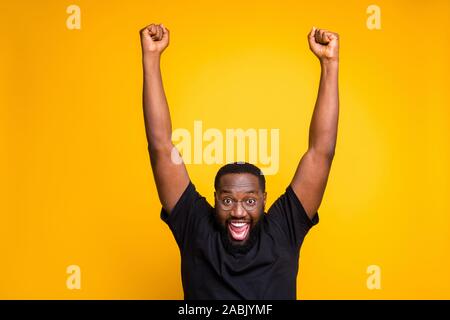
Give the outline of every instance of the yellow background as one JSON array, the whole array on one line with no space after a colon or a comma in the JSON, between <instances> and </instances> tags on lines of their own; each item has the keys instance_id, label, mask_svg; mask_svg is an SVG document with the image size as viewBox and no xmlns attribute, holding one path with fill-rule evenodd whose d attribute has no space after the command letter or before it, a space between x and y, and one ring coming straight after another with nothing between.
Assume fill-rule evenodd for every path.
<instances>
[{"instance_id":1,"label":"yellow background","mask_svg":"<svg viewBox=\"0 0 450 320\"><path fill-rule=\"evenodd\" d=\"M318 61L309 50L306 37L312 25L340 33L340 122L336 156L320 213L321 221L308 235L302 248L298 284L298 299L450 299L449 135L450 131L449 88L449 1L438 1L108 1L42 1L2 2L0 10L1 111L0 268L0 298L80 299L182 299L179 252L168 228L159 218L160 209L147 153L141 101L142 79L139 29L150 23L164 23L171 32L171 42L162 59L163 78L175 128L192 129L194 120L203 120L203 128L280 128L280 167L278 175L267 177L269 204L286 188L307 145L308 127L317 92L320 69ZM189 174L201 193L212 201L213 179L219 165L188 165ZM81 290L66 289L66 267L73 264L81 266ZM381 7L381 30L367 30L367 8L371 3ZM73 3L81 8L81 30L68 30L66 8ZM368 290L366 268L373 264L381 267L381 290Z\"/></svg>"}]
</instances>

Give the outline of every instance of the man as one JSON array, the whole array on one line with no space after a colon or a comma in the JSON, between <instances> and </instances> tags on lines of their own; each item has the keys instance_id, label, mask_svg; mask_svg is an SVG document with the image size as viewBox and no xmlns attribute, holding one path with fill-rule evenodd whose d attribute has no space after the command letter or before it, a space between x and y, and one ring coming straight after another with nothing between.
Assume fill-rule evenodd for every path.
<instances>
[{"instance_id":1,"label":"man","mask_svg":"<svg viewBox=\"0 0 450 320\"><path fill-rule=\"evenodd\" d=\"M149 154L160 201L162 205L161 218L168 224L180 248L182 279L185 299L296 299L296 281L300 247L309 229L318 222L318 209L322 200L335 151L337 132L339 103L338 92L338 35L329 31L313 28L308 35L309 47L318 58L321 66L321 75L318 95L310 126L308 149L301 159L292 181L285 191L265 213L266 196L264 176L256 166L246 163L227 164L218 171L215 181L215 204L214 209L197 191L189 177L184 163L172 160L174 155L180 157L171 141L171 120L162 82L159 58L169 43L169 30L162 25L151 24L140 31L144 74L143 91L143 106Z\"/></svg>"}]
</instances>

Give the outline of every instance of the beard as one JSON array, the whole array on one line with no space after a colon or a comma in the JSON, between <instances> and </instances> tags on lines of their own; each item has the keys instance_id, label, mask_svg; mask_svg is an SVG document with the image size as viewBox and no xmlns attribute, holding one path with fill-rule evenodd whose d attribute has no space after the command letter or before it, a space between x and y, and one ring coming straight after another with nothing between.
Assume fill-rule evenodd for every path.
<instances>
[{"instance_id":1,"label":"beard","mask_svg":"<svg viewBox=\"0 0 450 320\"><path fill-rule=\"evenodd\" d=\"M251 224L248 237L246 240L242 241L233 240L230 235L227 226L222 225L218 219L216 215L214 218L215 224L219 231L222 243L224 247L227 252L233 255L240 254L244 254L248 252L255 244L258 241L262 227L262 223L264 219L264 213L262 212L260 217L256 224Z\"/></svg>"}]
</instances>

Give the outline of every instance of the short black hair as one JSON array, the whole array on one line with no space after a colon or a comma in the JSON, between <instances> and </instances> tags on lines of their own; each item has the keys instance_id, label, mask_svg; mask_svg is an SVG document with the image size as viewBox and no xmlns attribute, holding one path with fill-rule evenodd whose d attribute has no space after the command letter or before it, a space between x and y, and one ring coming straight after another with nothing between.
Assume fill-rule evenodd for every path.
<instances>
[{"instance_id":1,"label":"short black hair","mask_svg":"<svg viewBox=\"0 0 450 320\"><path fill-rule=\"evenodd\" d=\"M215 178L214 185L216 191L218 190L219 186L220 179L223 175L228 174L233 174L248 173L258 177L260 187L262 190L262 192L265 192L265 177L261 170L256 166L252 164L245 162L234 162L225 165L220 168L217 173Z\"/></svg>"}]
</instances>

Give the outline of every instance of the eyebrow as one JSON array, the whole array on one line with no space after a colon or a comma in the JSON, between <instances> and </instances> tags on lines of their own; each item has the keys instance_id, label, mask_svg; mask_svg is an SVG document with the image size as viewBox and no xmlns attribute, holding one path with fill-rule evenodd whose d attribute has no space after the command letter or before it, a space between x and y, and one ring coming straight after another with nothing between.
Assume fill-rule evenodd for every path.
<instances>
[{"instance_id":1,"label":"eyebrow","mask_svg":"<svg viewBox=\"0 0 450 320\"><path fill-rule=\"evenodd\" d=\"M233 192L229 190L224 189L220 190L221 195L223 193L227 193L232 194ZM258 192L255 190L249 190L251 191L246 191L243 193L250 194L252 193L255 194Z\"/></svg>"}]
</instances>

